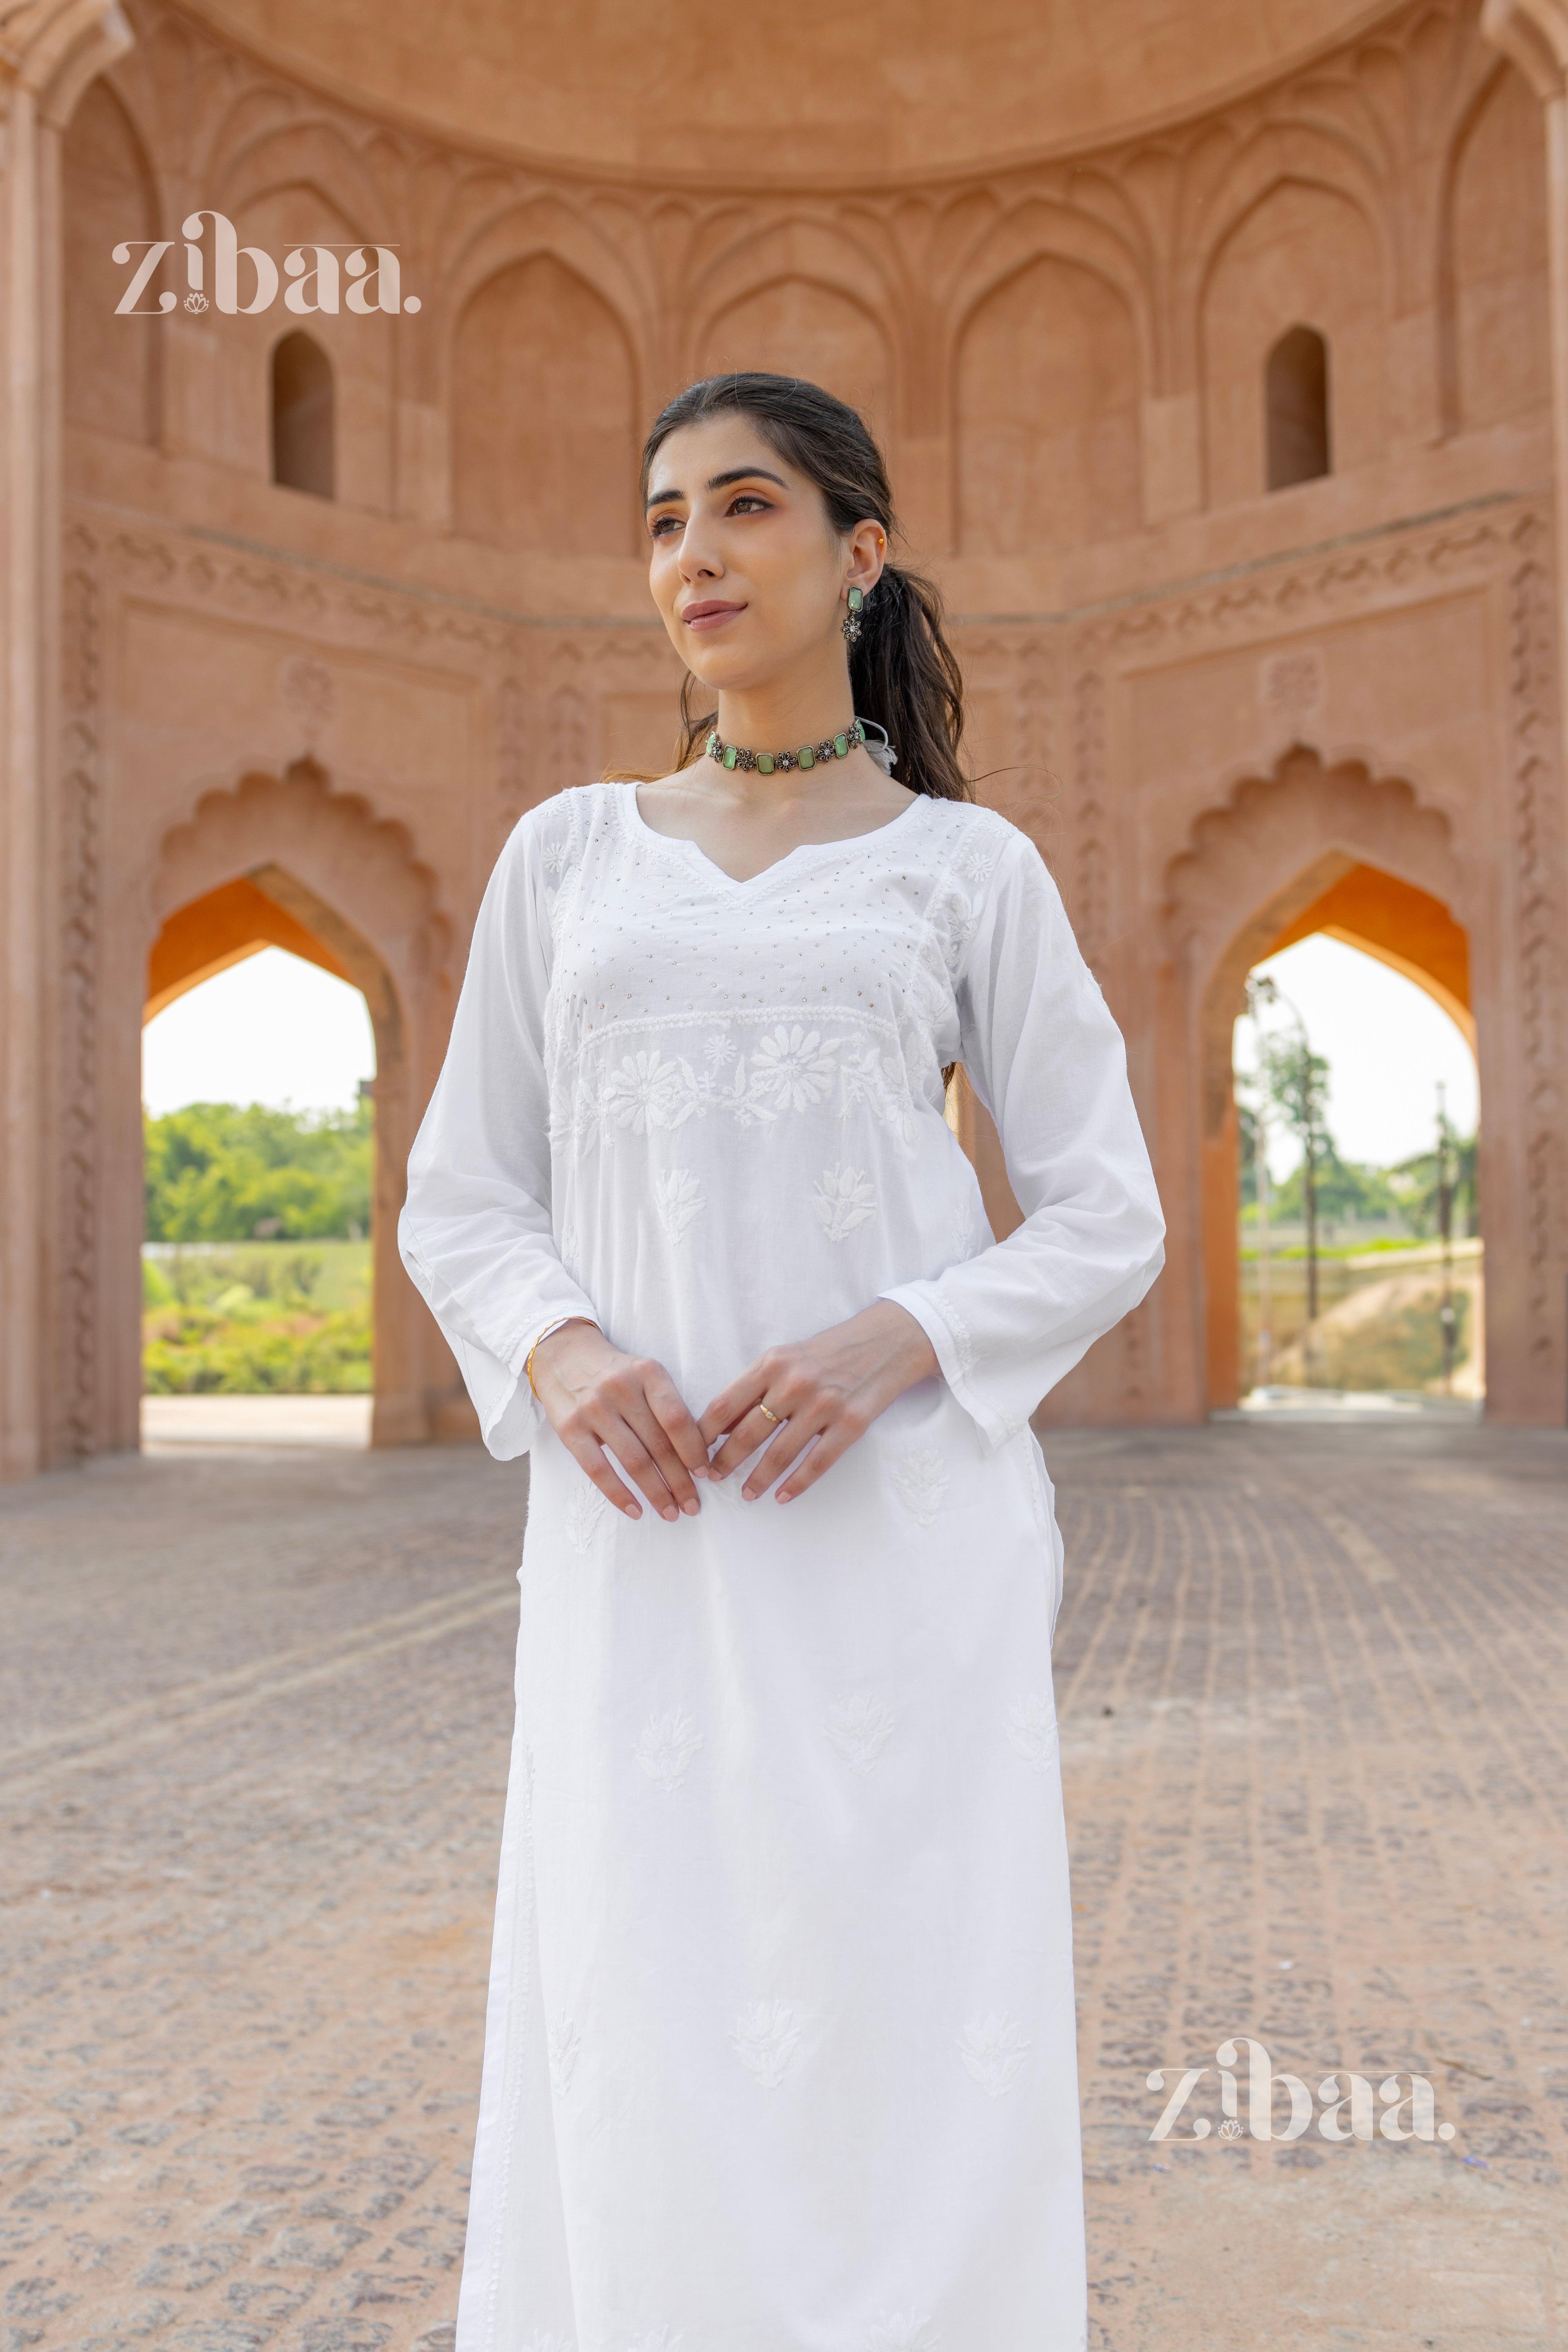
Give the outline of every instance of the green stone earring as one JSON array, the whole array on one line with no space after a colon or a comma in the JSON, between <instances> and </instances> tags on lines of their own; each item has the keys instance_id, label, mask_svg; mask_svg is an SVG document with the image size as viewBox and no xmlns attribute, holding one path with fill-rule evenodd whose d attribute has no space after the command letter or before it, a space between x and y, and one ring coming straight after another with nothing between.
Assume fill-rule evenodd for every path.
<instances>
[{"instance_id":1,"label":"green stone earring","mask_svg":"<svg viewBox=\"0 0 1568 2352\"><path fill-rule=\"evenodd\" d=\"M860 637L862 625L859 615L865 603L865 593L858 586L851 586L847 592L848 611L842 625L843 634L849 646L853 647Z\"/></svg>"}]
</instances>

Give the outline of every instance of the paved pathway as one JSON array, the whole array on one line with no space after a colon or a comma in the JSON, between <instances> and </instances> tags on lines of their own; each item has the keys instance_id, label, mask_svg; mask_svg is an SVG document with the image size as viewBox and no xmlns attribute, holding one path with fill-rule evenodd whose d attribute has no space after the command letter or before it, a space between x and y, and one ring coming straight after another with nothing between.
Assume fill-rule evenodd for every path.
<instances>
[{"instance_id":1,"label":"paved pathway","mask_svg":"<svg viewBox=\"0 0 1568 2352\"><path fill-rule=\"evenodd\" d=\"M1074 1869L1095 2352L1220 2352L1262 2345L1399 2352L1554 2352L1566 2342L1568 2223L1568 1436L1390 1423L1050 1434L1069 1561L1057 1663ZM507 1752L523 1477L466 1448L384 1454L239 1444L107 1463L0 1495L0 2352L449 2352ZM1216 2045L1248 2032L1315 2095L1327 2074L1426 2074L1453 2138L1327 2142L1316 2127L1284 2144L1244 2136L1223 2138ZM1206 2065L1169 2138L1151 2133L1180 2070Z\"/></svg>"}]
</instances>

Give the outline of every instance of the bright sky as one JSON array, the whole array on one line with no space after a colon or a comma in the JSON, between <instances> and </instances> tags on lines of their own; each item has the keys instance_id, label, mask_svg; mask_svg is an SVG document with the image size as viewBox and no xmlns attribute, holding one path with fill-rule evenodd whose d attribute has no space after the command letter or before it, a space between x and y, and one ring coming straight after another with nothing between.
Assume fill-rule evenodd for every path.
<instances>
[{"instance_id":1,"label":"bright sky","mask_svg":"<svg viewBox=\"0 0 1568 2352\"><path fill-rule=\"evenodd\" d=\"M1436 1080L1445 1080L1447 1114L1458 1133L1470 1133L1478 1118L1479 1089L1475 1060L1459 1029L1424 991L1387 967L1341 942L1315 934L1258 965L1300 1010L1312 1047L1330 1063L1327 1125L1343 1159L1385 1166L1430 1148L1436 1139ZM1296 1142L1271 1121L1268 1158L1271 1175L1282 1179L1301 1156ZM1251 1069L1257 1057L1253 1024L1247 1018L1236 1024L1235 1058L1237 1070ZM1289 1035L1292 1026L1281 1007L1268 1015L1270 1029Z\"/></svg>"},{"instance_id":2,"label":"bright sky","mask_svg":"<svg viewBox=\"0 0 1568 2352\"><path fill-rule=\"evenodd\" d=\"M357 989L284 950L268 947L177 999L144 1028L142 1094L145 1106L155 1117L199 1099L314 1109L353 1107L359 1079L375 1076L374 1036L365 1001Z\"/></svg>"},{"instance_id":3,"label":"bright sky","mask_svg":"<svg viewBox=\"0 0 1568 2352\"><path fill-rule=\"evenodd\" d=\"M280 950L268 949L178 999L144 1031L143 1099L154 1116L200 1098L310 1108L353 1107L359 1079L374 1076L374 1041L365 1001L354 988ZM1446 1079L1448 1114L1458 1132L1468 1132L1478 1117L1475 1062L1458 1029L1423 991L1377 961L1321 935L1297 944L1259 966L1300 1009L1312 1044L1330 1062L1329 1124L1344 1158L1385 1165L1426 1148L1433 1139L1436 1078ZM1300 1157L1295 1143L1276 1127L1271 1136L1270 1170L1282 1178ZM1243 1020L1235 1032L1237 1068L1250 1068L1255 1052L1251 1023Z\"/></svg>"}]
</instances>

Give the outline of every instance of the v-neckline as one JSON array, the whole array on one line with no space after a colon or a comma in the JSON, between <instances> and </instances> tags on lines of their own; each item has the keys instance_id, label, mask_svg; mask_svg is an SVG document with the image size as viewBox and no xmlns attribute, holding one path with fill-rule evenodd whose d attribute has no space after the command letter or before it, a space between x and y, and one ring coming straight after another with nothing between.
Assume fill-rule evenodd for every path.
<instances>
[{"instance_id":1,"label":"v-neckline","mask_svg":"<svg viewBox=\"0 0 1568 2352\"><path fill-rule=\"evenodd\" d=\"M738 878L719 865L689 836L666 835L647 823L637 799L638 782L627 779L622 786L633 830L651 840L697 861L710 878L734 892L748 892L808 854L852 850L905 824L931 796L918 793L907 807L885 823L862 833L822 842L797 844L753 875Z\"/></svg>"}]
</instances>

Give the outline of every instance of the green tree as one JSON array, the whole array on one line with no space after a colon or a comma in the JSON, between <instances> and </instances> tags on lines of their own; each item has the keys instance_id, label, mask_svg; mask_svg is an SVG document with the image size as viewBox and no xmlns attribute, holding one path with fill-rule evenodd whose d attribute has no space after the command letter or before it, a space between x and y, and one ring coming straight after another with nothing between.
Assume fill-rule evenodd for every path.
<instances>
[{"instance_id":1,"label":"green tree","mask_svg":"<svg viewBox=\"0 0 1568 2352\"><path fill-rule=\"evenodd\" d=\"M1425 1236L1436 1231L1443 1179L1442 1154L1435 1148L1396 1163L1388 1172L1402 1213L1414 1231ZM1448 1169L1456 1213L1462 1219L1465 1233L1472 1237L1479 1234L1479 1129L1465 1137L1453 1137L1448 1146Z\"/></svg>"},{"instance_id":2,"label":"green tree","mask_svg":"<svg viewBox=\"0 0 1568 2352\"><path fill-rule=\"evenodd\" d=\"M1405 1213L1387 1171L1366 1164L1342 1161L1330 1136L1320 1136L1315 1171L1315 1189L1319 1215L1329 1218L1398 1216ZM1305 1215L1305 1159L1272 1192L1276 1213L1281 1220L1291 1222Z\"/></svg>"},{"instance_id":3,"label":"green tree","mask_svg":"<svg viewBox=\"0 0 1568 2352\"><path fill-rule=\"evenodd\" d=\"M1302 1146L1302 1196L1307 1244L1307 1328L1303 1344L1310 1363L1310 1334L1319 1311L1318 1252L1318 1176L1324 1148L1332 1149L1325 1126L1329 1066L1324 1056L1312 1053L1304 1030L1293 1037L1268 1036L1262 1039L1262 1069L1269 1097Z\"/></svg>"},{"instance_id":4,"label":"green tree","mask_svg":"<svg viewBox=\"0 0 1568 2352\"><path fill-rule=\"evenodd\" d=\"M369 1230L374 1114L368 1099L347 1112L297 1112L202 1102L144 1122L147 1239L170 1242L247 1240L260 1235L291 1239L345 1237Z\"/></svg>"}]
</instances>

